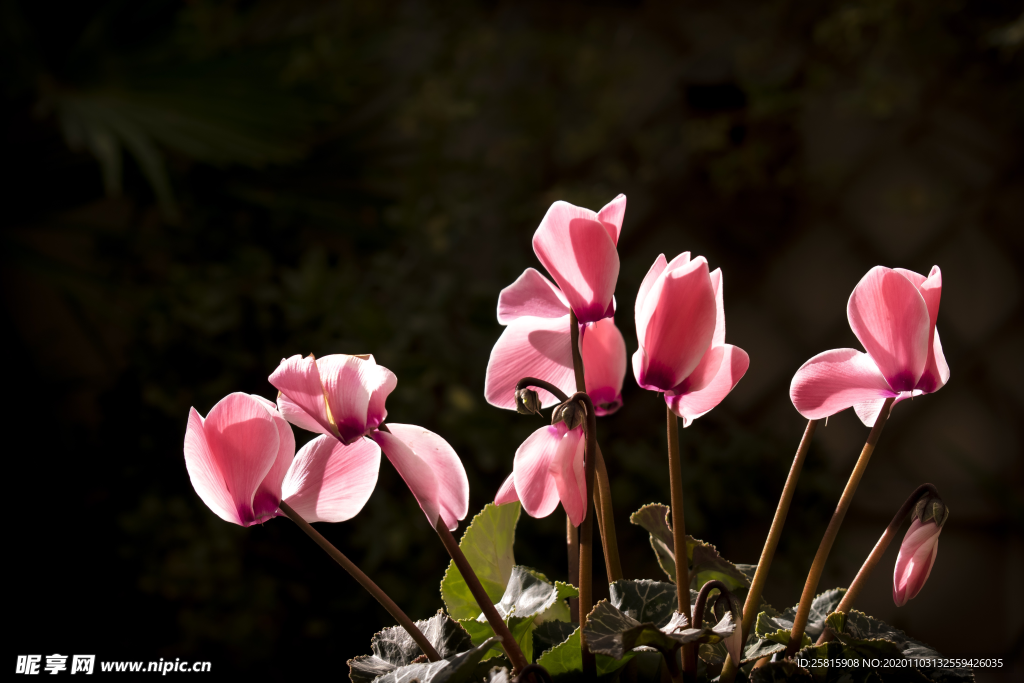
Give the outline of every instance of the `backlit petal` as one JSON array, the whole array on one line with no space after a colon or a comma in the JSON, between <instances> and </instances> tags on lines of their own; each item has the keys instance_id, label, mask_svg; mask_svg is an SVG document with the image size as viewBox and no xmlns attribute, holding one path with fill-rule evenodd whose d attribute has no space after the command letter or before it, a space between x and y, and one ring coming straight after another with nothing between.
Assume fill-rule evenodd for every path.
<instances>
[{"instance_id":1,"label":"backlit petal","mask_svg":"<svg viewBox=\"0 0 1024 683\"><path fill-rule=\"evenodd\" d=\"M316 361L311 357L302 358L299 354L283 360L269 378L270 383L282 393L287 400L279 403L283 416L298 426L311 431L321 431L329 434L333 432L327 412L327 402L324 387ZM308 418L299 418L301 423L293 421L297 415L296 407L305 413ZM319 430L311 430L312 422L319 426Z\"/></svg>"},{"instance_id":2,"label":"backlit petal","mask_svg":"<svg viewBox=\"0 0 1024 683\"><path fill-rule=\"evenodd\" d=\"M671 390L692 373L711 344L717 319L716 300L706 261L702 256L675 268L671 262L663 275L658 279L647 296L641 318L647 321L639 344L644 351L642 366L636 381L644 388L659 391Z\"/></svg>"},{"instance_id":3,"label":"backlit petal","mask_svg":"<svg viewBox=\"0 0 1024 683\"><path fill-rule=\"evenodd\" d=\"M498 505L520 501L514 483L514 472L508 476L499 489L495 497L494 503Z\"/></svg>"},{"instance_id":4,"label":"backlit petal","mask_svg":"<svg viewBox=\"0 0 1024 683\"><path fill-rule=\"evenodd\" d=\"M565 298L555 285L533 268L527 268L516 281L501 291L498 302L497 319L499 323L506 325L519 318L526 316L549 318L560 318L569 314L569 305Z\"/></svg>"},{"instance_id":5,"label":"backlit petal","mask_svg":"<svg viewBox=\"0 0 1024 683\"><path fill-rule=\"evenodd\" d=\"M551 475L551 461L555 456L566 430L563 423L557 426L546 426L537 430L524 441L517 450L514 461L514 486L525 511L535 518L545 517L552 513L559 504L559 493L554 479Z\"/></svg>"},{"instance_id":6,"label":"backlit petal","mask_svg":"<svg viewBox=\"0 0 1024 683\"><path fill-rule=\"evenodd\" d=\"M536 254L564 295L581 323L593 322L606 316L612 309L612 299L619 271L619 259L615 244L605 227L593 212L559 201L550 207L534 235L533 244Z\"/></svg>"},{"instance_id":7,"label":"backlit petal","mask_svg":"<svg viewBox=\"0 0 1024 683\"><path fill-rule=\"evenodd\" d=\"M554 481L564 510L573 526L579 526L586 514L585 450L586 442L581 428L566 431L561 438L556 451L550 462L550 476Z\"/></svg>"},{"instance_id":8,"label":"backlit petal","mask_svg":"<svg viewBox=\"0 0 1024 683\"><path fill-rule=\"evenodd\" d=\"M418 455L398 437L390 433L378 430L372 433L372 438L381 448L408 487L430 523L431 527L435 526L440 516L440 506L439 483L430 464Z\"/></svg>"},{"instance_id":9,"label":"backlit petal","mask_svg":"<svg viewBox=\"0 0 1024 683\"><path fill-rule=\"evenodd\" d=\"M598 219L604 226L612 240L613 244L617 245L623 222L627 203L626 195L620 194L601 209L597 215Z\"/></svg>"},{"instance_id":10,"label":"backlit petal","mask_svg":"<svg viewBox=\"0 0 1024 683\"><path fill-rule=\"evenodd\" d=\"M626 346L623 336L611 317L586 325L581 338L581 355L584 367L586 389L594 404L596 415L610 414L621 408L622 400L621 392L626 370Z\"/></svg>"},{"instance_id":11,"label":"backlit petal","mask_svg":"<svg viewBox=\"0 0 1024 683\"><path fill-rule=\"evenodd\" d=\"M683 419L685 427L689 426L695 419L705 414L715 407L728 395L745 373L749 366L749 355L740 348L728 344L712 348L705 357L718 358L717 368L714 374L702 387L677 394L666 394L665 399L673 411Z\"/></svg>"},{"instance_id":12,"label":"backlit petal","mask_svg":"<svg viewBox=\"0 0 1024 683\"><path fill-rule=\"evenodd\" d=\"M644 311L644 304L651 290L661 275L666 269L668 264L664 254L660 254L654 262L642 282L636 299L635 310L635 321L638 339L643 339L645 334L647 319L642 315ZM689 252L685 252L686 259L689 259Z\"/></svg>"},{"instance_id":13,"label":"backlit petal","mask_svg":"<svg viewBox=\"0 0 1024 683\"><path fill-rule=\"evenodd\" d=\"M833 349L817 355L804 363L794 376L790 388L791 399L798 412L808 419L819 419L832 415L857 404L876 401L879 397L884 398L897 395L891 389L870 356L854 349Z\"/></svg>"},{"instance_id":14,"label":"backlit petal","mask_svg":"<svg viewBox=\"0 0 1024 683\"><path fill-rule=\"evenodd\" d=\"M341 522L354 517L367 502L376 485L380 462L380 448L375 442L362 438L347 446L330 436L323 435L312 440L301 449L294 459L286 475L283 486L284 501L307 521Z\"/></svg>"},{"instance_id":15,"label":"backlit petal","mask_svg":"<svg viewBox=\"0 0 1024 683\"><path fill-rule=\"evenodd\" d=\"M242 524L235 505L221 475L219 467L206 439L203 427L203 419L195 409L191 407L184 443L185 464L193 486L202 501L218 516L226 521L238 524Z\"/></svg>"},{"instance_id":16,"label":"backlit petal","mask_svg":"<svg viewBox=\"0 0 1024 683\"><path fill-rule=\"evenodd\" d=\"M278 431L279 441L278 455L272 468L264 478L256 492L253 503L254 514L258 519L273 516L279 513L278 506L279 502L282 498L282 483L295 455L296 446L293 432L291 426L280 413L276 404L266 398L256 395L250 396L265 407L273 419Z\"/></svg>"},{"instance_id":17,"label":"backlit petal","mask_svg":"<svg viewBox=\"0 0 1024 683\"><path fill-rule=\"evenodd\" d=\"M500 408L515 409L515 387L518 381L525 377L533 377L550 382L570 395L576 391L573 369L568 315L558 319L530 317L519 318L507 326L493 348L488 362L485 379L485 398L490 404ZM550 407L559 401L551 394L543 390L537 390L543 407Z\"/></svg>"},{"instance_id":18,"label":"backlit petal","mask_svg":"<svg viewBox=\"0 0 1024 683\"><path fill-rule=\"evenodd\" d=\"M924 299L915 285L902 274L884 267L876 266L865 275L855 288L848 303L848 317L852 329L893 390L898 392L912 390L922 375L928 358L930 337L929 311Z\"/></svg>"},{"instance_id":19,"label":"backlit petal","mask_svg":"<svg viewBox=\"0 0 1024 683\"><path fill-rule=\"evenodd\" d=\"M404 443L431 468L438 483L437 491L439 512L447 527L451 530L455 529L468 512L469 485L467 476L461 459L447 441L437 434L419 426L394 423L389 423L388 427L393 435Z\"/></svg>"}]
</instances>

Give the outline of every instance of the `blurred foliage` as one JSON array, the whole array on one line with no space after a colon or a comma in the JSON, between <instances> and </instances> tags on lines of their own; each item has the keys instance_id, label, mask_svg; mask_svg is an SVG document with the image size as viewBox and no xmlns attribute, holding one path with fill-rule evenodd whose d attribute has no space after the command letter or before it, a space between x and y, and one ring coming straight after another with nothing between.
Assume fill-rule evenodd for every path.
<instances>
[{"instance_id":1,"label":"blurred foliage","mask_svg":"<svg viewBox=\"0 0 1024 683\"><path fill-rule=\"evenodd\" d=\"M373 353L400 383L387 403L391 420L420 424L442 434L464 458L477 511L491 497L510 468L515 448L538 424L486 405L481 395L489 349L500 334L493 311L498 293L526 267L536 266L529 238L551 200L562 199L597 209L621 190L630 197L621 248L618 319L631 353L633 293L656 254L693 250L729 274L729 300L744 300L771 276L770 264L815 222L835 220L847 189L861 181L858 135L893 125L905 137L921 136L922 116L944 102L976 111L1006 144L1018 148L1024 111L1019 81L1023 19L1016 4L919 0L778 1L698 7L668 3L0 1L0 64L5 106L6 220L2 229L6 337L11 345L19 406L46 406L26 411L16 450L21 481L43 481L56 504L36 500L43 485L32 484L16 500L32 519L15 531L16 546L33 549L15 610L21 621L18 652L85 651L204 659L253 671L311 669L365 652L370 635L391 622L370 598L283 520L245 530L219 522L193 494L181 458L181 439L189 406L204 412L229 391L274 395L266 378L282 356L315 353ZM739 406L728 401L684 433L688 530L739 562L755 562L801 428L777 379L776 389ZM418 619L439 608L445 554L388 464L367 509L351 522L322 530ZM625 408L599 425L613 484L626 572L631 577L659 577L645 533L627 524L627 513L650 501L666 501L661 404L626 377ZM813 451L774 571L788 579L804 570L840 484ZM992 211L993 234L1021 248L1009 191L1022 178L1019 157L987 149L979 171L998 208ZM516 558L564 579L563 521L560 513L542 521L523 518ZM953 199L889 183L879 199L897 222L925 221ZM808 344L797 324L787 340L797 351L753 363L792 363L827 346ZM76 606L54 626L50 609ZM873 248L860 242L851 258L859 263ZM825 107L841 125L820 129ZM820 153L822 136L839 141Z\"/></svg>"}]
</instances>

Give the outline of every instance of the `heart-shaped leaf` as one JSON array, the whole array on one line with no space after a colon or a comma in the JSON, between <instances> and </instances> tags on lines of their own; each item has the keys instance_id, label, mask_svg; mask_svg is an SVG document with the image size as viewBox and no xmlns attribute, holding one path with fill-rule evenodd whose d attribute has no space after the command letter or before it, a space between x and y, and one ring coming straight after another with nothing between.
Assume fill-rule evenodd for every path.
<instances>
[{"instance_id":1,"label":"heart-shaped leaf","mask_svg":"<svg viewBox=\"0 0 1024 683\"><path fill-rule=\"evenodd\" d=\"M410 664L418 657L423 655L422 650L402 627L394 626L385 629L374 635L371 641L372 655L359 656L349 660L350 678L354 683L370 683L378 677ZM448 658L474 648L470 636L461 626L440 610L429 619L416 622L417 626L434 647L442 658Z\"/></svg>"}]
</instances>

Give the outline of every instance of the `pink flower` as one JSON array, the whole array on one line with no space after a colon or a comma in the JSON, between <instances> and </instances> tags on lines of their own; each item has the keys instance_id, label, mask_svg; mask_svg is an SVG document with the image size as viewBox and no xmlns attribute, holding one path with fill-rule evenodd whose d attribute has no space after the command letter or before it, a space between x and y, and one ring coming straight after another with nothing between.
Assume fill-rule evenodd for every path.
<instances>
[{"instance_id":1,"label":"pink flower","mask_svg":"<svg viewBox=\"0 0 1024 683\"><path fill-rule=\"evenodd\" d=\"M396 386L398 378L389 370L376 364L372 356L329 355L319 359L293 357L283 360L269 380L281 393L277 402L285 418L297 426L334 437L344 443L364 443L363 435L369 437L383 450L411 491L432 526L440 518L451 531L468 512L468 480L459 456L443 438L423 428L411 425L390 424L387 432L380 429L387 414L384 404L387 396Z\"/></svg>"},{"instance_id":2,"label":"pink flower","mask_svg":"<svg viewBox=\"0 0 1024 683\"><path fill-rule=\"evenodd\" d=\"M327 437L314 439L296 454L293 432L273 403L261 397L235 392L218 402L204 419L195 409L191 408L184 444L185 463L194 488L205 504L222 519L243 526L250 526L280 515L279 505L283 499L306 520L337 522L349 519L361 510L375 487L381 453L376 444L364 440L352 445L345 445Z\"/></svg>"},{"instance_id":3,"label":"pink flower","mask_svg":"<svg viewBox=\"0 0 1024 683\"><path fill-rule=\"evenodd\" d=\"M555 425L543 427L534 432L518 449L515 456L513 472L503 484L495 498L495 503L499 505L519 500L528 514L537 518L549 516L560 502L573 525L579 526L586 513L586 487L584 470L585 440L582 427L570 429L562 421Z\"/></svg>"},{"instance_id":4,"label":"pink flower","mask_svg":"<svg viewBox=\"0 0 1024 683\"><path fill-rule=\"evenodd\" d=\"M269 378L270 383L282 393L278 402L282 413L288 421L306 430L335 436L347 444L373 431L386 417L385 400L397 384L397 377L389 370L376 364L372 356L365 357L336 354L317 359L296 355L284 360Z\"/></svg>"},{"instance_id":5,"label":"pink flower","mask_svg":"<svg viewBox=\"0 0 1024 683\"><path fill-rule=\"evenodd\" d=\"M744 375L749 365L749 357L742 349L725 343L725 324L723 294L723 278L719 268L709 274L707 261L702 256L692 260L688 251L668 262L661 254L651 267L638 292L635 311L639 348L633 357L633 370L639 386L649 390L664 392L666 401L673 411L683 419L685 427L719 404Z\"/></svg>"},{"instance_id":6,"label":"pink flower","mask_svg":"<svg viewBox=\"0 0 1024 683\"><path fill-rule=\"evenodd\" d=\"M501 291L498 306L498 321L507 327L492 350L485 379L485 399L494 406L515 409L514 388L519 379L530 376L550 382L571 395L576 389L573 369L568 314L573 310L580 325L580 350L584 368L586 387L598 415L614 413L621 405L621 391L626 369L624 338L611 319L614 313L614 291L619 268L616 246L626 206L626 196L620 195L597 213L563 202L555 202L547 212L533 238L535 252L558 286L530 267L511 285ZM542 407L549 407L558 401L549 392L539 391Z\"/></svg>"},{"instance_id":7,"label":"pink flower","mask_svg":"<svg viewBox=\"0 0 1024 683\"><path fill-rule=\"evenodd\" d=\"M847 308L851 328L868 353L849 348L826 351L810 359L796 372L789 391L794 405L805 418L818 420L852 406L865 425L873 425L886 398L895 397L897 403L911 397L936 391L948 381L949 373L935 326L941 294L941 271L935 265L927 278L911 271L877 266L869 271L853 290Z\"/></svg>"},{"instance_id":8,"label":"pink flower","mask_svg":"<svg viewBox=\"0 0 1024 683\"><path fill-rule=\"evenodd\" d=\"M918 594L929 577L936 558L938 539L942 528L935 521L923 522L915 518L907 532L900 549L894 570L893 587L893 600L897 606L903 606Z\"/></svg>"}]
</instances>

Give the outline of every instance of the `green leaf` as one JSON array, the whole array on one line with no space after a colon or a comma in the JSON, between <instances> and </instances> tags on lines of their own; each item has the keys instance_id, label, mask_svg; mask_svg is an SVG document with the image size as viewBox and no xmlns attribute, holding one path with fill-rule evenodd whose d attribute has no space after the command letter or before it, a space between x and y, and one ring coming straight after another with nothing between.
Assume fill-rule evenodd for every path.
<instances>
[{"instance_id":1,"label":"green leaf","mask_svg":"<svg viewBox=\"0 0 1024 683\"><path fill-rule=\"evenodd\" d=\"M533 645L535 653L542 653L562 643L570 637L573 632L578 628L578 624L561 621L546 621L539 623L533 633Z\"/></svg>"},{"instance_id":2,"label":"green leaf","mask_svg":"<svg viewBox=\"0 0 1024 683\"><path fill-rule=\"evenodd\" d=\"M544 667L553 678L562 675L571 675L582 671L582 659L580 641L580 630L578 626L567 639L558 645L544 652L538 659L536 663ZM633 657L631 653L624 658L619 660L600 654L596 654L596 665L598 677L614 672L626 664Z\"/></svg>"},{"instance_id":3,"label":"green leaf","mask_svg":"<svg viewBox=\"0 0 1024 683\"><path fill-rule=\"evenodd\" d=\"M495 605L527 659L532 660L533 651L532 632L535 627L547 619L568 618L569 612L565 598L578 596L578 592L573 586L560 582L550 583L545 575L530 568L516 565L513 569L503 595ZM473 643L480 643L495 634L483 613L479 613L476 619L459 621L472 637ZM500 646L496 646L485 655L485 659L502 653Z\"/></svg>"},{"instance_id":4,"label":"green leaf","mask_svg":"<svg viewBox=\"0 0 1024 683\"><path fill-rule=\"evenodd\" d=\"M396 669L377 679L377 683L461 683L471 679L476 668L482 659L485 652L489 650L492 644L490 639L472 649L435 662L410 664Z\"/></svg>"},{"instance_id":5,"label":"green leaf","mask_svg":"<svg viewBox=\"0 0 1024 683\"><path fill-rule=\"evenodd\" d=\"M463 534L460 546L492 602L498 601L504 593L512 573L514 562L513 546L515 531L521 508L519 502L499 506L489 503L474 518ZM449 614L457 621L475 617L480 614L480 608L457 568L451 562L441 582L441 595Z\"/></svg>"},{"instance_id":6,"label":"green leaf","mask_svg":"<svg viewBox=\"0 0 1024 683\"><path fill-rule=\"evenodd\" d=\"M382 630L371 638L371 649L374 654L360 656L348 661L350 672L350 679L355 683L369 683L378 677L408 664L424 653L402 626L393 626ZM417 621L416 625L435 648L442 658L447 658L469 650L473 647L469 634L441 610L428 620Z\"/></svg>"},{"instance_id":7,"label":"green leaf","mask_svg":"<svg viewBox=\"0 0 1024 683\"><path fill-rule=\"evenodd\" d=\"M786 646L777 642L760 638L755 634L750 634L746 642L741 663L742 664L758 660L762 658L785 650Z\"/></svg>"},{"instance_id":8,"label":"green leaf","mask_svg":"<svg viewBox=\"0 0 1024 683\"><path fill-rule=\"evenodd\" d=\"M835 610L842 598L846 592L845 588L840 587L825 591L814 598L808 616L805 632L812 640L816 640L821 634L824 628L826 616ZM799 605L795 605L783 611L779 618L780 622L791 628Z\"/></svg>"},{"instance_id":9,"label":"green leaf","mask_svg":"<svg viewBox=\"0 0 1024 683\"><path fill-rule=\"evenodd\" d=\"M758 614L755 626L755 633L758 638L788 646L790 639L793 622L785 620L780 617L770 617L765 611ZM802 648L812 643L811 639L805 631L802 637Z\"/></svg>"},{"instance_id":10,"label":"green leaf","mask_svg":"<svg viewBox=\"0 0 1024 683\"><path fill-rule=\"evenodd\" d=\"M832 642L825 644L834 647L841 645L847 657L862 657L879 658L892 657L928 660L941 659L941 655L929 646L910 637L904 632L854 609L847 613L835 612L827 616L826 625L833 633L838 643ZM928 680L947 682L974 681L972 669L940 669L928 667L920 667L904 671L911 681L915 673ZM815 648L807 648L797 655L814 652ZM885 678L890 678L888 669Z\"/></svg>"},{"instance_id":11,"label":"green leaf","mask_svg":"<svg viewBox=\"0 0 1024 683\"><path fill-rule=\"evenodd\" d=\"M643 579L644 580L619 580L609 585L610 601L612 605L638 622L650 622L660 627L666 624L671 618L677 606L677 592L674 584ZM696 593L691 590L691 605L696 601Z\"/></svg>"},{"instance_id":12,"label":"green leaf","mask_svg":"<svg viewBox=\"0 0 1024 683\"><path fill-rule=\"evenodd\" d=\"M713 580L721 580L732 592L750 587L750 580L746 574L730 562L722 558L714 546L686 535L690 583L690 588L698 590L707 582ZM647 504L631 515L630 522L649 531L651 545L655 552L660 566L670 580L675 581L674 542L670 522L670 507L660 504Z\"/></svg>"},{"instance_id":13,"label":"green leaf","mask_svg":"<svg viewBox=\"0 0 1024 683\"><path fill-rule=\"evenodd\" d=\"M672 651L681 646L693 642L714 643L733 633L736 627L731 613L727 613L723 619L713 626L703 626L691 628L686 617L676 612L669 621L660 627L652 622L640 622L605 600L601 600L587 617L586 634L592 652L605 654L619 660L628 652L639 646L651 646L663 651Z\"/></svg>"}]
</instances>

